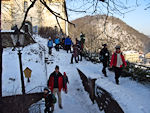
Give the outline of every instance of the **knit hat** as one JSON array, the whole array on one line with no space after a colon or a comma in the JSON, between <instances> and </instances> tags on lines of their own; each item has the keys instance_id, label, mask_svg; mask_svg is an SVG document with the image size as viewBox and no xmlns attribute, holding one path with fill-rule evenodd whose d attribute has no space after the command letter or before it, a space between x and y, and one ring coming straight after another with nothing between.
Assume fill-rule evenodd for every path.
<instances>
[{"instance_id":1,"label":"knit hat","mask_svg":"<svg viewBox=\"0 0 150 113\"><path fill-rule=\"evenodd\" d=\"M59 67L60 66L56 65L55 69L59 69Z\"/></svg>"},{"instance_id":2,"label":"knit hat","mask_svg":"<svg viewBox=\"0 0 150 113\"><path fill-rule=\"evenodd\" d=\"M105 47L108 45L106 44L101 45Z\"/></svg>"},{"instance_id":3,"label":"knit hat","mask_svg":"<svg viewBox=\"0 0 150 113\"><path fill-rule=\"evenodd\" d=\"M64 75L66 75L66 72L64 72Z\"/></svg>"},{"instance_id":4,"label":"knit hat","mask_svg":"<svg viewBox=\"0 0 150 113\"><path fill-rule=\"evenodd\" d=\"M50 91L48 87L45 87L44 90Z\"/></svg>"},{"instance_id":5,"label":"knit hat","mask_svg":"<svg viewBox=\"0 0 150 113\"><path fill-rule=\"evenodd\" d=\"M114 48L118 49L122 48L118 45Z\"/></svg>"}]
</instances>

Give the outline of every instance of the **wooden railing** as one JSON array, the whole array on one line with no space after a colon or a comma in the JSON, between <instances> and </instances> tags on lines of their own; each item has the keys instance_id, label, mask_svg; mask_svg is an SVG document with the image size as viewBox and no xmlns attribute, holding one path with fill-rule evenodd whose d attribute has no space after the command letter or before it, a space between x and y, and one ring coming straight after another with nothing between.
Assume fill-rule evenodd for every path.
<instances>
[{"instance_id":1,"label":"wooden railing","mask_svg":"<svg viewBox=\"0 0 150 113\"><path fill-rule=\"evenodd\" d=\"M83 73L78 69L77 69L79 73L81 79L85 90L86 91L89 93L89 96L92 102L94 103L96 101L99 107L99 108L102 112L103 109L105 113L124 113L122 109L119 105L113 98L110 93L109 94L106 90L95 84L96 79L93 79L87 78L85 74Z\"/></svg>"}]
</instances>

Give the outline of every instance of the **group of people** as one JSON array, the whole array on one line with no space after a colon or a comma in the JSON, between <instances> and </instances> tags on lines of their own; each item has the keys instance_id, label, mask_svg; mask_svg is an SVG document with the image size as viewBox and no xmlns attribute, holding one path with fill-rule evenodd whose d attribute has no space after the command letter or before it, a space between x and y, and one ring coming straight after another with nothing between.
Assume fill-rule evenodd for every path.
<instances>
[{"instance_id":1,"label":"group of people","mask_svg":"<svg viewBox=\"0 0 150 113\"><path fill-rule=\"evenodd\" d=\"M62 75L59 70L59 66L56 65L55 70L55 71L50 74L47 84L47 88L44 88L45 108L46 107L44 111L46 112L44 113L52 113L54 110L54 104L55 104L57 100L56 97L56 93L58 97L58 104L60 109L63 109L62 104L61 91L63 90L66 94L68 91L67 86L67 82L69 85L69 81L67 76L65 72L64 71L63 75ZM103 66L102 72L106 78L107 76L106 69L109 64L111 68L113 67L115 74L116 85L117 84L119 84L119 78L122 72L123 65L124 66L126 67L127 65L125 61L124 57L120 49L120 46L116 46L115 48L116 50L113 54L111 58L111 62L110 60L109 62L110 54L107 48L107 44L103 44L103 47L101 51L100 52L100 61L102 62ZM71 63L73 63L73 58L75 58L75 60L77 63L79 59L77 60L78 55L80 55L79 50L82 51L83 48L82 43L80 40L79 42L76 38L76 42L73 46L73 52L71 60ZM70 47L71 46L66 46L68 49L66 50L70 50ZM82 60L82 56L81 54L81 59L79 60ZM80 43L81 45L78 44ZM66 42L67 44L67 41Z\"/></svg>"},{"instance_id":2,"label":"group of people","mask_svg":"<svg viewBox=\"0 0 150 113\"><path fill-rule=\"evenodd\" d=\"M119 84L119 78L122 72L123 66L125 66L126 68L127 65L125 61L125 59L120 49L121 47L117 45L115 48L116 50L113 54L111 58L111 61L109 62L110 55L108 50L107 48L107 44L103 44L103 47L101 51L100 52L100 61L102 62L103 66L102 73L103 73L105 77L107 77L106 68L110 63L110 67L112 68L113 67L115 74L115 78L116 84Z\"/></svg>"},{"instance_id":3,"label":"group of people","mask_svg":"<svg viewBox=\"0 0 150 113\"><path fill-rule=\"evenodd\" d=\"M68 36L65 38L64 36L61 40L60 38L56 36L55 41L54 39L55 47L56 51L59 51L60 48L62 48L67 51L67 54L69 50L71 54L72 51L71 50L71 45L73 45L73 43L70 37ZM53 42L52 38L50 36L47 44L47 45L49 49L49 54L51 55L52 54Z\"/></svg>"},{"instance_id":4,"label":"group of people","mask_svg":"<svg viewBox=\"0 0 150 113\"><path fill-rule=\"evenodd\" d=\"M51 37L50 36L47 44L49 50L49 54L52 55L53 41ZM60 40L56 35L55 41L54 39L55 47L56 51L59 51Z\"/></svg>"},{"instance_id":5,"label":"group of people","mask_svg":"<svg viewBox=\"0 0 150 113\"><path fill-rule=\"evenodd\" d=\"M69 81L67 76L65 72L64 73L63 75L61 74L59 70L59 66L56 65L55 70L53 73L51 73L47 83L47 87L45 88L44 89L45 106L46 107L44 111L46 113L52 113L54 110L54 105L56 102L56 97L55 97L57 93L58 99L58 104L60 109L63 109L62 104L61 91L63 90L66 94L68 91L67 86L67 82L69 85Z\"/></svg>"},{"instance_id":6,"label":"group of people","mask_svg":"<svg viewBox=\"0 0 150 113\"><path fill-rule=\"evenodd\" d=\"M80 40L79 41L76 37L75 43L76 44L74 44L69 36L68 36L65 38L64 36L60 42L60 38L58 37L56 37L54 41L55 45L56 52L57 51L59 51L60 46L65 50L66 50L68 54L69 50L71 54L72 52L71 60L71 64L73 64L73 58L77 64L79 62L77 61L82 61L83 51L85 40L85 35L81 32L80 36ZM53 41L50 36L47 44L47 45L49 49L49 53L51 56L52 52L53 45ZM73 50L71 49L72 47L73 49Z\"/></svg>"}]
</instances>

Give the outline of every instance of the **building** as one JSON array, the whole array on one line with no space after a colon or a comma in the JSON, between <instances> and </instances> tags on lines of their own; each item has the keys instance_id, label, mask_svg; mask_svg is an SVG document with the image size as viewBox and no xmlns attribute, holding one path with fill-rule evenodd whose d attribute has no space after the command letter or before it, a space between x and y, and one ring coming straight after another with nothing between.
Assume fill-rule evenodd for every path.
<instances>
[{"instance_id":1,"label":"building","mask_svg":"<svg viewBox=\"0 0 150 113\"><path fill-rule=\"evenodd\" d=\"M146 54L145 55L144 64L147 64L145 65L150 66L150 52Z\"/></svg>"},{"instance_id":2,"label":"building","mask_svg":"<svg viewBox=\"0 0 150 113\"><path fill-rule=\"evenodd\" d=\"M148 59L150 59L150 52L146 54L145 53L145 58Z\"/></svg>"},{"instance_id":3,"label":"building","mask_svg":"<svg viewBox=\"0 0 150 113\"><path fill-rule=\"evenodd\" d=\"M126 61L133 62L131 63L136 63L140 62L140 57L139 59L140 54L138 52L134 51L124 51L123 53Z\"/></svg>"},{"instance_id":4,"label":"building","mask_svg":"<svg viewBox=\"0 0 150 113\"><path fill-rule=\"evenodd\" d=\"M2 0L2 7L1 24L2 22L1 29L4 30L10 30L13 26L18 25L16 26L20 27L22 22L24 18L25 12L26 12L28 7L30 6L31 2L30 0ZM59 27L57 23L56 18L53 14L49 12L45 6L41 4L42 3L38 0L37 0L34 6L34 7L31 8L29 12L25 23L26 23L27 26L28 24L28 28L30 32L37 32L39 27L48 27L59 28ZM68 19L67 14L65 0L45 0L47 4L54 12L59 13L61 17L65 19L65 20L58 18L58 22L59 22L63 32L67 35L68 35L68 22L64 21Z\"/></svg>"}]
</instances>

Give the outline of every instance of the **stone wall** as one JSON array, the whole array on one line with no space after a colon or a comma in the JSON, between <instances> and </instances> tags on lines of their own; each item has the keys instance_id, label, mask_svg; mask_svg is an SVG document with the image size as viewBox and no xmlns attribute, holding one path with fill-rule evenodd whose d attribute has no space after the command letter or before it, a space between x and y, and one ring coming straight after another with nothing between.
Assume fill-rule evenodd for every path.
<instances>
[{"instance_id":1,"label":"stone wall","mask_svg":"<svg viewBox=\"0 0 150 113\"><path fill-rule=\"evenodd\" d=\"M7 30L12 29L10 28L16 24L19 28L20 27L22 22L24 18L25 13L24 2L27 2L27 7L29 7L31 3L30 0L12 0L8 1L2 1L2 28L3 30ZM51 27L58 26L55 16L48 11L40 2L39 0L35 3L35 4L33 8L31 8L28 14L26 21L31 22L32 24L32 26L45 27ZM60 16L65 19L67 19L67 15L66 14L64 4L65 6L64 0L54 0L51 2L50 2L47 0L46 1L48 6L54 11L60 13ZM64 33L66 33L66 22L63 20L59 19L59 22Z\"/></svg>"}]
</instances>

